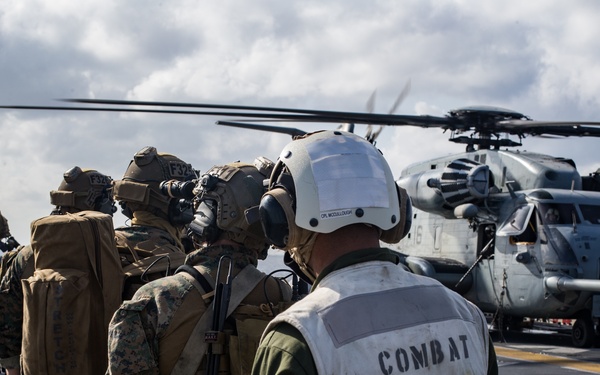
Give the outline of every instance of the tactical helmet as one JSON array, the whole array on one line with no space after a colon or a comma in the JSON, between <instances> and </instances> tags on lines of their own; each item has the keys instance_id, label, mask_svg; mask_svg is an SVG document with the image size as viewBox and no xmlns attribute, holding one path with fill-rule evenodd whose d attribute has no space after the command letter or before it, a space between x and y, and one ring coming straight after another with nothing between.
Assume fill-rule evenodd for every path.
<instances>
[{"instance_id":1,"label":"tactical helmet","mask_svg":"<svg viewBox=\"0 0 600 375\"><path fill-rule=\"evenodd\" d=\"M8 223L8 220L0 213L0 239L3 238L10 236L10 231Z\"/></svg>"},{"instance_id":2,"label":"tactical helmet","mask_svg":"<svg viewBox=\"0 0 600 375\"><path fill-rule=\"evenodd\" d=\"M112 178L95 170L89 169L81 169L77 165L63 173L63 180L60 184L57 190L50 191L50 203L56 206L56 213L90 210L97 211L112 215L116 211L112 194Z\"/></svg>"},{"instance_id":3,"label":"tactical helmet","mask_svg":"<svg viewBox=\"0 0 600 375\"><path fill-rule=\"evenodd\" d=\"M133 212L140 210L150 212L169 221L176 226L182 224L182 212L178 206L179 200L170 197L162 193L160 187L161 182L170 180L187 181L195 179L196 174L191 165L173 155L165 153L158 153L155 147L147 146L136 153L129 165L122 179L114 182L114 197L121 203L123 214L133 219Z\"/></svg>"},{"instance_id":4,"label":"tactical helmet","mask_svg":"<svg viewBox=\"0 0 600 375\"><path fill-rule=\"evenodd\" d=\"M288 250L301 244L308 237L302 230L317 233L329 233L346 226L357 223L362 223L379 227L382 241L390 243L398 242L408 231L407 224L410 201L405 191L397 186L389 166L381 153L368 141L352 133L338 130L317 132L295 140L288 144L281 153L269 182L269 190L261 200L260 215L266 235L275 246Z\"/></svg>"},{"instance_id":5,"label":"tactical helmet","mask_svg":"<svg viewBox=\"0 0 600 375\"><path fill-rule=\"evenodd\" d=\"M264 181L269 177L273 167L273 162L263 157L255 159L254 165L237 162L219 166L214 166L203 175L195 191L197 195L195 202L196 209L195 218L189 225L190 235L198 242L205 242L209 245L219 239L229 239L257 252L259 259L265 259L267 255L268 245L257 214L258 206L265 189Z\"/></svg>"}]
</instances>

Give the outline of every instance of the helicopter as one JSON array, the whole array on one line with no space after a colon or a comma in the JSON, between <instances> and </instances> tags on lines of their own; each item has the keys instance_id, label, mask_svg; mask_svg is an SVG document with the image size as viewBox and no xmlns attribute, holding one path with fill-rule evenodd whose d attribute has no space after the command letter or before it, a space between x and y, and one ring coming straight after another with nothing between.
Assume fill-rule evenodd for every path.
<instances>
[{"instance_id":1,"label":"helicopter","mask_svg":"<svg viewBox=\"0 0 600 375\"><path fill-rule=\"evenodd\" d=\"M406 237L392 248L401 255L402 264L412 272L434 278L472 302L485 312L491 314L499 329L519 329L524 319L576 319L572 329L572 340L575 347L589 347L600 342L600 170L585 176L580 175L573 160L530 152L509 150L522 145L521 140L527 136L573 136L600 137L600 122L554 121L535 121L519 112L496 107L482 106L465 107L450 111L444 116L387 114L213 104L158 102L94 99L64 99L68 102L91 105L87 106L6 106L2 108L116 111L205 115L242 118L238 120L219 120L216 124L289 134L294 138L307 133L298 128L260 124L256 122L296 122L341 123L340 129L354 131L354 124L368 125L367 139L374 144L383 126L414 126L451 131L450 142L466 145L465 152L424 161L405 167L395 182L407 191L412 203L412 225ZM371 131L378 124L379 130Z\"/></svg>"}]
</instances>

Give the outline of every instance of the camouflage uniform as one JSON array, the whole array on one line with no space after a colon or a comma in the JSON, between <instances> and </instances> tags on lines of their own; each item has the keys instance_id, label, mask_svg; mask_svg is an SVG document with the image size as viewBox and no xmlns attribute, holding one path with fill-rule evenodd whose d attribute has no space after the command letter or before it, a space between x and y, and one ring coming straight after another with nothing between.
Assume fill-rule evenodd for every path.
<instances>
[{"instance_id":1,"label":"camouflage uniform","mask_svg":"<svg viewBox=\"0 0 600 375\"><path fill-rule=\"evenodd\" d=\"M185 249L182 239L182 230L193 218L193 208L191 202L170 195L170 187L173 182L190 182L197 176L191 165L171 154L159 153L155 147L149 146L138 151L130 162L121 180L113 181L113 195L121 206L123 214L131 220L131 227L122 227L115 229L116 240L125 274L125 286L124 299L129 299L144 282L148 274L148 281L163 276L170 269L175 270L185 260ZM167 192L163 192L162 183L168 183L169 188Z\"/></svg>"},{"instance_id":2,"label":"camouflage uniform","mask_svg":"<svg viewBox=\"0 0 600 375\"><path fill-rule=\"evenodd\" d=\"M155 260L162 255L167 255L168 259L162 258L157 266L153 266L148 273L151 279L163 276L168 272L172 274L175 269L182 264L185 258L185 250L179 236L180 232L168 222L149 213L139 211L134 213L133 225L129 227L120 227L115 229L116 241L120 256L122 265L126 275L123 299L130 299L138 288L145 283L141 279L142 272L147 269L150 264L148 260Z\"/></svg>"},{"instance_id":3,"label":"camouflage uniform","mask_svg":"<svg viewBox=\"0 0 600 375\"><path fill-rule=\"evenodd\" d=\"M21 279L25 279L33 275L34 270L33 259L33 249L28 245L17 248L18 253L8 267L4 276L0 282L0 366L6 368L19 368L19 358L21 351L23 312L23 293L21 285Z\"/></svg>"},{"instance_id":4,"label":"camouflage uniform","mask_svg":"<svg viewBox=\"0 0 600 375\"><path fill-rule=\"evenodd\" d=\"M150 226L138 225L129 227L125 226L114 229L117 233L117 245L121 258L121 262L124 267L136 261L132 252L140 259L150 256L156 253L156 248L164 249L163 253L176 252L184 252L183 248L178 245L176 240L166 231L162 229Z\"/></svg>"},{"instance_id":5,"label":"camouflage uniform","mask_svg":"<svg viewBox=\"0 0 600 375\"><path fill-rule=\"evenodd\" d=\"M141 287L131 301L125 301L114 315L109 327L109 374L170 374L189 337L192 330L207 308L209 301L203 303L203 298L190 280L180 273L170 277L161 278ZM242 247L224 246L211 246L190 253L186 259L186 264L200 266L215 279L219 260L222 255L230 256L234 264L233 274L237 275L246 265L257 266L257 252ZM278 302L289 298L289 285L271 279L266 283L272 302ZM263 284L261 283L244 299L243 304L258 305L268 302L264 295ZM205 358L199 368L205 368Z\"/></svg>"}]
</instances>

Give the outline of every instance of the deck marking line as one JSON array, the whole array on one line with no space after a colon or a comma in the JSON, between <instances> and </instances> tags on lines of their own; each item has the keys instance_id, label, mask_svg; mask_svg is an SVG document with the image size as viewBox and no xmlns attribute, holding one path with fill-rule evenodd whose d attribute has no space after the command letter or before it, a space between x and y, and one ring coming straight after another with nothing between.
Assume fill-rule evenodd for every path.
<instances>
[{"instance_id":1,"label":"deck marking line","mask_svg":"<svg viewBox=\"0 0 600 375\"><path fill-rule=\"evenodd\" d=\"M560 367L584 371L592 373L600 374L600 364L551 355L530 352L502 347L495 347L495 349L497 356L533 362L542 362L548 364L555 365Z\"/></svg>"}]
</instances>

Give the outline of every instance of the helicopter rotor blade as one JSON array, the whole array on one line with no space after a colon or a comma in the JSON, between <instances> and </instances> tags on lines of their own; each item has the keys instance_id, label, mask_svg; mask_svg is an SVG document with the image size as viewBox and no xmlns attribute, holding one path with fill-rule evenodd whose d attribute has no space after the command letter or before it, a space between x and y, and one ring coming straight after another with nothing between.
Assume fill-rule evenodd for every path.
<instances>
[{"instance_id":1,"label":"helicopter rotor blade","mask_svg":"<svg viewBox=\"0 0 600 375\"><path fill-rule=\"evenodd\" d=\"M475 107L466 107L451 111L444 117L424 115L405 115L318 110L216 104L196 103L161 102L98 99L62 99L63 101L84 104L95 104L91 106L46 106L8 105L0 106L4 109L17 109L77 111L89 111L179 114L245 118L244 122L267 121L325 123L341 123L349 129L352 124L398 126L417 126L427 128L439 128L456 132L472 132L480 138L485 138L502 133L523 136L528 135L589 136L600 137L600 122L590 121L534 121L520 113L496 107L479 106ZM410 88L410 80L392 107L394 111L406 96ZM374 141L382 129L375 132L370 128L367 135L369 140ZM175 107L172 109L150 108L133 108L129 106ZM215 109L211 110L188 110L194 108ZM94 106L97 104L109 105L107 107Z\"/></svg>"},{"instance_id":2,"label":"helicopter rotor blade","mask_svg":"<svg viewBox=\"0 0 600 375\"><path fill-rule=\"evenodd\" d=\"M289 109L289 113L271 113L288 110L263 107L237 106L202 104L193 104L194 108L237 109L245 108L250 111L254 108L267 108L265 112L199 111L131 108L113 107L49 106L9 105L0 105L2 109L33 110L48 110L97 111L118 112L151 113L202 115L236 117L246 117L260 120L265 119L271 119L277 121L317 122L330 123L348 123L388 125L392 126L407 125L426 127L437 127L458 126L457 122L450 118L433 116L373 114L352 112L311 110L293 110ZM183 103L169 103L176 107L180 107ZM115 104L123 101L111 101Z\"/></svg>"},{"instance_id":3,"label":"helicopter rotor blade","mask_svg":"<svg viewBox=\"0 0 600 375\"><path fill-rule=\"evenodd\" d=\"M365 119L368 114L357 112L348 112L320 110L298 109L255 106L231 105L217 104L197 103L164 102L142 101L122 100L100 99L58 99L61 101L88 104L118 105L123 106L145 106L168 107L197 108L225 109L235 111L239 110L252 111L256 111L255 117L278 117L273 115L267 116L262 112L275 112L284 114L285 113L324 116L331 116L332 118L343 117L348 119L353 118L360 118ZM231 115L235 115L235 112L231 112Z\"/></svg>"},{"instance_id":4,"label":"helicopter rotor blade","mask_svg":"<svg viewBox=\"0 0 600 375\"><path fill-rule=\"evenodd\" d=\"M306 114L287 114L238 112L210 111L197 111L175 110L153 109L126 108L104 107L86 107L64 106L40 106L18 105L0 105L0 109L33 110L64 111L110 112L150 113L167 114L181 114L194 115L217 116L225 116L246 117L259 120L266 119L270 119L276 121L316 122L344 122L354 118L349 116L345 116L340 112L340 117L323 116ZM367 120L357 120L361 122Z\"/></svg>"},{"instance_id":5,"label":"helicopter rotor blade","mask_svg":"<svg viewBox=\"0 0 600 375\"><path fill-rule=\"evenodd\" d=\"M454 119L447 117L411 115L397 115L370 113L335 111L268 107L214 104L200 103L161 102L141 101L119 100L101 99L59 99L63 101L90 104L120 105L125 106L129 105L152 106L182 107L189 108L206 108L235 110L258 111L253 115L248 112L239 117L270 118L292 119L298 121L321 122L350 122L364 124L371 123L381 125L408 125L430 127L441 127L446 125L455 123ZM241 112L232 112L224 115L228 116L236 116ZM309 120L309 115L320 116L318 119ZM277 115L264 113L265 112L277 112L282 114ZM289 114L299 114L306 115L306 117L296 116ZM196 114L200 113L190 111L184 113Z\"/></svg>"},{"instance_id":6,"label":"helicopter rotor blade","mask_svg":"<svg viewBox=\"0 0 600 375\"><path fill-rule=\"evenodd\" d=\"M397 110L401 103L405 100L409 93L411 88L411 82L412 81L408 80L403 89L390 109L389 114L394 114Z\"/></svg>"},{"instance_id":7,"label":"helicopter rotor blade","mask_svg":"<svg viewBox=\"0 0 600 375\"><path fill-rule=\"evenodd\" d=\"M374 112L374 110L376 95L377 90L374 90L370 97L369 98L366 104L366 112L370 114ZM370 143L373 143L372 136L372 130L373 126L369 123L367 126L365 137Z\"/></svg>"},{"instance_id":8,"label":"helicopter rotor blade","mask_svg":"<svg viewBox=\"0 0 600 375\"><path fill-rule=\"evenodd\" d=\"M277 126L264 125L260 124L250 124L241 122L227 121L220 121L222 120L216 122L217 125L221 125L248 129L265 131L278 133L287 134L293 137L302 136L308 133L304 131L296 128L289 128Z\"/></svg>"},{"instance_id":9,"label":"helicopter rotor blade","mask_svg":"<svg viewBox=\"0 0 600 375\"><path fill-rule=\"evenodd\" d=\"M375 89L369 98L366 104L366 109L367 113L373 113L375 104L377 89L376 91Z\"/></svg>"},{"instance_id":10,"label":"helicopter rotor blade","mask_svg":"<svg viewBox=\"0 0 600 375\"><path fill-rule=\"evenodd\" d=\"M600 126L600 122L590 121L548 121L526 120L507 120L505 121L499 121L497 124L504 127L527 127L531 128L545 126L550 126L548 127L557 126L557 127L564 126L569 126L576 127L585 125L590 126Z\"/></svg>"},{"instance_id":11,"label":"helicopter rotor blade","mask_svg":"<svg viewBox=\"0 0 600 375\"><path fill-rule=\"evenodd\" d=\"M388 114L392 115L396 112L400 105L405 99L408 95L410 91L411 86L411 82L409 79L391 107ZM378 129L374 131L372 130L372 126L373 125L369 124L367 130L367 134L365 137L370 142L374 144L376 140L381 133L384 125L379 125ZM372 114L374 105L372 103L371 106L367 108L371 110L368 112ZM375 91L372 96L374 98Z\"/></svg>"}]
</instances>

